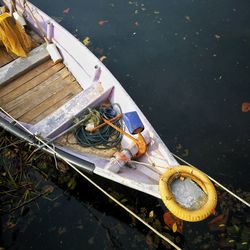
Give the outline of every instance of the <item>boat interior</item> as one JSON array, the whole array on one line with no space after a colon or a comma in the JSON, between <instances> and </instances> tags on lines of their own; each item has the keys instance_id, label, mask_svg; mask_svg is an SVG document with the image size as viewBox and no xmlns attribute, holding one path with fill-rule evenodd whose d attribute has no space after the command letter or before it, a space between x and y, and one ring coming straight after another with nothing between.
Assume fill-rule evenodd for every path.
<instances>
[{"instance_id":1,"label":"boat interior","mask_svg":"<svg viewBox=\"0 0 250 250\"><path fill-rule=\"evenodd\" d=\"M113 86L104 89L100 82L95 82L84 90L68 69L62 62L54 64L47 52L43 39L32 31L28 31L35 45L33 49L29 54L28 58L18 58L1 46L1 55L0 60L1 64L0 73L0 106L18 121L29 127L30 131L41 134L45 138L52 138L64 131L72 124L72 117L79 115L88 108L96 106L110 98L113 90ZM78 158L80 154L83 159L92 159L90 160L103 170L107 161L111 157L117 152L117 148L103 149L98 149L94 147L83 147L77 143L73 131L64 134L55 141L57 145L71 154L75 152ZM130 179L141 179L141 182L157 184L159 176L141 165L136 175L132 167L119 175ZM108 175L105 177L111 177L110 171L104 171L100 175ZM155 149L155 160L160 153ZM148 162L148 156L144 156L144 161ZM163 163L163 158L157 161ZM155 143L152 148L159 146ZM10 70L15 67L14 73ZM142 176L142 172L149 172L145 174ZM100 168L96 168L99 172Z\"/></svg>"},{"instance_id":2,"label":"boat interior","mask_svg":"<svg viewBox=\"0 0 250 250\"><path fill-rule=\"evenodd\" d=\"M14 79L9 79L9 76L2 80L0 87L0 106L15 118L22 122L26 123L35 124L53 112L58 108L80 92L82 88L75 79L63 63L54 64L47 54L41 53L40 61L35 64L32 62L23 70L20 66L20 72L17 72L19 68L16 62L16 70ZM1 45L0 50L0 74L11 66L18 58L10 52L7 52L5 48ZM44 41L35 33L30 31L31 36L34 44L37 48L43 45ZM46 50L45 46L42 50Z\"/></svg>"}]
</instances>

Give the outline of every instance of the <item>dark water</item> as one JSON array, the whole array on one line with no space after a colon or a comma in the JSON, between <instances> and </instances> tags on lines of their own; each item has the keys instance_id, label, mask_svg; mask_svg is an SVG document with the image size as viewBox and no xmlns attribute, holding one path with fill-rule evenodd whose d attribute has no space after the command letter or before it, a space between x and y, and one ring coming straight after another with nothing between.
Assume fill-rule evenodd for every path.
<instances>
[{"instance_id":1,"label":"dark water","mask_svg":"<svg viewBox=\"0 0 250 250\"><path fill-rule=\"evenodd\" d=\"M171 151L183 157L220 182L234 190L249 192L250 146L250 112L244 113L241 109L242 102L250 102L250 2L246 0L237 1L229 0L199 0L111 1L96 0L88 1L71 1L67 0L45 1L32 0L32 2L59 21L67 29L82 41L86 36L90 37L91 43L89 47L98 57L106 56L104 63L122 84L151 122ZM11 249L150 249L150 245L145 241L146 230L140 227L131 227L129 217L108 201L92 187L83 181L78 188L78 194L72 195L65 193L55 203L42 200L39 204L40 209L34 210L30 223L16 233L8 242L12 242ZM157 200L112 184L108 182L97 179L103 186L118 189L137 208L146 207L148 211L158 206ZM213 236L206 238L207 224L201 223L195 225L190 223L186 226L184 248L189 249L200 249L195 243L199 231L207 244L217 239ZM227 206L238 206L236 200ZM68 13L62 12L69 7ZM236 249L236 247L230 247L224 249ZM56 190L61 195L62 189ZM107 21L102 25L98 22ZM159 245L159 249L164 247Z\"/></svg>"}]
</instances>

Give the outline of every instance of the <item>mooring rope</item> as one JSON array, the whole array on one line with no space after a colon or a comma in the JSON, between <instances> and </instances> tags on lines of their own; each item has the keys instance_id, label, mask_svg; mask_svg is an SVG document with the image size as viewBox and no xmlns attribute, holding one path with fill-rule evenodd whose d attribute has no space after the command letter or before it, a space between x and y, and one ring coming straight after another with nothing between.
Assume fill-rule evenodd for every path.
<instances>
[{"instance_id":1,"label":"mooring rope","mask_svg":"<svg viewBox=\"0 0 250 250\"><path fill-rule=\"evenodd\" d=\"M246 201L237 195L221 184L213 178L206 174L208 178L212 181L222 189L224 190L237 199L243 203L247 206L250 207L250 204ZM192 167L197 168L180 157L176 155L173 152L172 154L173 156L180 160L184 163Z\"/></svg>"},{"instance_id":2,"label":"mooring rope","mask_svg":"<svg viewBox=\"0 0 250 250\"><path fill-rule=\"evenodd\" d=\"M158 236L168 243L176 249L181 250L182 249L160 232L150 225L130 209L120 202L101 187L88 177L84 174L59 153L54 150L53 148L40 138L36 135L31 132L30 130L25 127L17 120L13 117L1 107L0 108L3 113L4 113L14 121L20 126L28 133L34 137L37 140L49 149L56 155L60 156L60 158L64 161L73 169L78 173L85 179L99 190L118 205L139 221L152 231Z\"/></svg>"},{"instance_id":3,"label":"mooring rope","mask_svg":"<svg viewBox=\"0 0 250 250\"><path fill-rule=\"evenodd\" d=\"M224 190L237 199L247 206L250 207L250 204L246 201L237 195L221 184L213 178L207 174L205 173L203 174L206 174L209 179L222 189ZM131 163L133 163L147 167L153 171L159 174L159 175L163 174L159 171L156 171L158 170L154 167L160 168L163 168L167 170L167 168L165 167L160 166L153 164L141 162L133 160L128 161ZM180 157L176 155L173 153L171 153L172 155L184 163L190 166L198 169L198 168L191 164L186 161Z\"/></svg>"},{"instance_id":4,"label":"mooring rope","mask_svg":"<svg viewBox=\"0 0 250 250\"><path fill-rule=\"evenodd\" d=\"M234 197L247 206L250 207L250 204L246 201L237 195L221 184L213 178L207 174L202 171L205 175L206 174L209 179L222 189L224 190ZM163 168L167 170L167 168L162 166L160 166L153 164L141 162L133 160L128 161L131 163L133 163L147 167L160 175L163 174L154 167L160 168ZM199 169L198 168L191 164L186 161L180 157L176 155L173 153L171 153L172 155L187 165L188 165L197 169Z\"/></svg>"}]
</instances>

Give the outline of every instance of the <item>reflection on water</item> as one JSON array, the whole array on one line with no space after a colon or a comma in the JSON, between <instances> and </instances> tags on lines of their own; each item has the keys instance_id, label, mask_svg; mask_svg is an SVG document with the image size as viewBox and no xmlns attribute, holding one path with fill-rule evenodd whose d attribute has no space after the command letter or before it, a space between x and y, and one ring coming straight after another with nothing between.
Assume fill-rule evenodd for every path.
<instances>
[{"instance_id":1,"label":"reflection on water","mask_svg":"<svg viewBox=\"0 0 250 250\"><path fill-rule=\"evenodd\" d=\"M112 0L72 1L66 0L44 1L32 0L42 9L57 20L81 41L88 37L90 42L88 46L99 58L105 56L104 62L138 104L170 149L229 187L249 201L250 133L250 113L241 111L242 102L250 102L249 80L250 30L249 26L250 4L247 0L238 1L228 0L215 1L195 0L116 1ZM133 220L113 204L109 203L104 197L82 180L78 180L77 188L74 194L55 187L60 197L54 202L41 199L27 215L19 218L20 224L11 231L4 231L4 241L8 243L9 249L131 249L163 248L163 244L157 245L157 240L140 225L134 227ZM249 210L223 192L219 191L218 217L208 225L208 221L195 224L184 223L185 244L181 239L179 244L188 249L247 249L249 238ZM129 205L133 207L141 216L147 218L150 210L159 210L158 216L161 221L162 208L157 200L102 180L96 180L103 185L117 191ZM155 218L151 223L159 224Z\"/></svg>"}]
</instances>

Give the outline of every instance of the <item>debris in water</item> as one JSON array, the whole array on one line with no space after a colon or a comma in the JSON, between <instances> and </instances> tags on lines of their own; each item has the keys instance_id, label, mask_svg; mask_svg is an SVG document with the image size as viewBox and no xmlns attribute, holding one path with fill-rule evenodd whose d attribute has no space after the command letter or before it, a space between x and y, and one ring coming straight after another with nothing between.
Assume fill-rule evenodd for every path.
<instances>
[{"instance_id":1,"label":"debris in water","mask_svg":"<svg viewBox=\"0 0 250 250\"><path fill-rule=\"evenodd\" d=\"M139 26L139 22L137 20L134 24L135 26Z\"/></svg>"},{"instance_id":2,"label":"debris in water","mask_svg":"<svg viewBox=\"0 0 250 250\"><path fill-rule=\"evenodd\" d=\"M90 44L90 38L88 36L84 38L83 43L86 47L87 46Z\"/></svg>"},{"instance_id":3,"label":"debris in water","mask_svg":"<svg viewBox=\"0 0 250 250\"><path fill-rule=\"evenodd\" d=\"M108 20L101 20L97 23L101 26L102 26L109 22Z\"/></svg>"},{"instance_id":4,"label":"debris in water","mask_svg":"<svg viewBox=\"0 0 250 250\"><path fill-rule=\"evenodd\" d=\"M98 59L102 62L107 58L106 56L102 56Z\"/></svg>"},{"instance_id":5,"label":"debris in water","mask_svg":"<svg viewBox=\"0 0 250 250\"><path fill-rule=\"evenodd\" d=\"M250 111L250 103L246 102L245 102L243 103L242 104L242 109L241 107L242 112L246 112Z\"/></svg>"},{"instance_id":6,"label":"debris in water","mask_svg":"<svg viewBox=\"0 0 250 250\"><path fill-rule=\"evenodd\" d=\"M174 233L177 232L182 233L183 229L183 221L180 219L176 217L171 213L169 212L165 212L163 215L164 222L168 228L172 230Z\"/></svg>"},{"instance_id":7,"label":"debris in water","mask_svg":"<svg viewBox=\"0 0 250 250\"><path fill-rule=\"evenodd\" d=\"M208 222L208 224L210 231L224 231L225 229L226 224L228 220L229 212L229 210L226 210L225 212L215 217L215 218Z\"/></svg>"},{"instance_id":8,"label":"debris in water","mask_svg":"<svg viewBox=\"0 0 250 250\"><path fill-rule=\"evenodd\" d=\"M70 10L70 8L67 8L63 10L63 13L68 14Z\"/></svg>"},{"instance_id":9,"label":"debris in water","mask_svg":"<svg viewBox=\"0 0 250 250\"><path fill-rule=\"evenodd\" d=\"M214 36L218 41L221 37L221 35L215 34L214 33Z\"/></svg>"}]
</instances>

